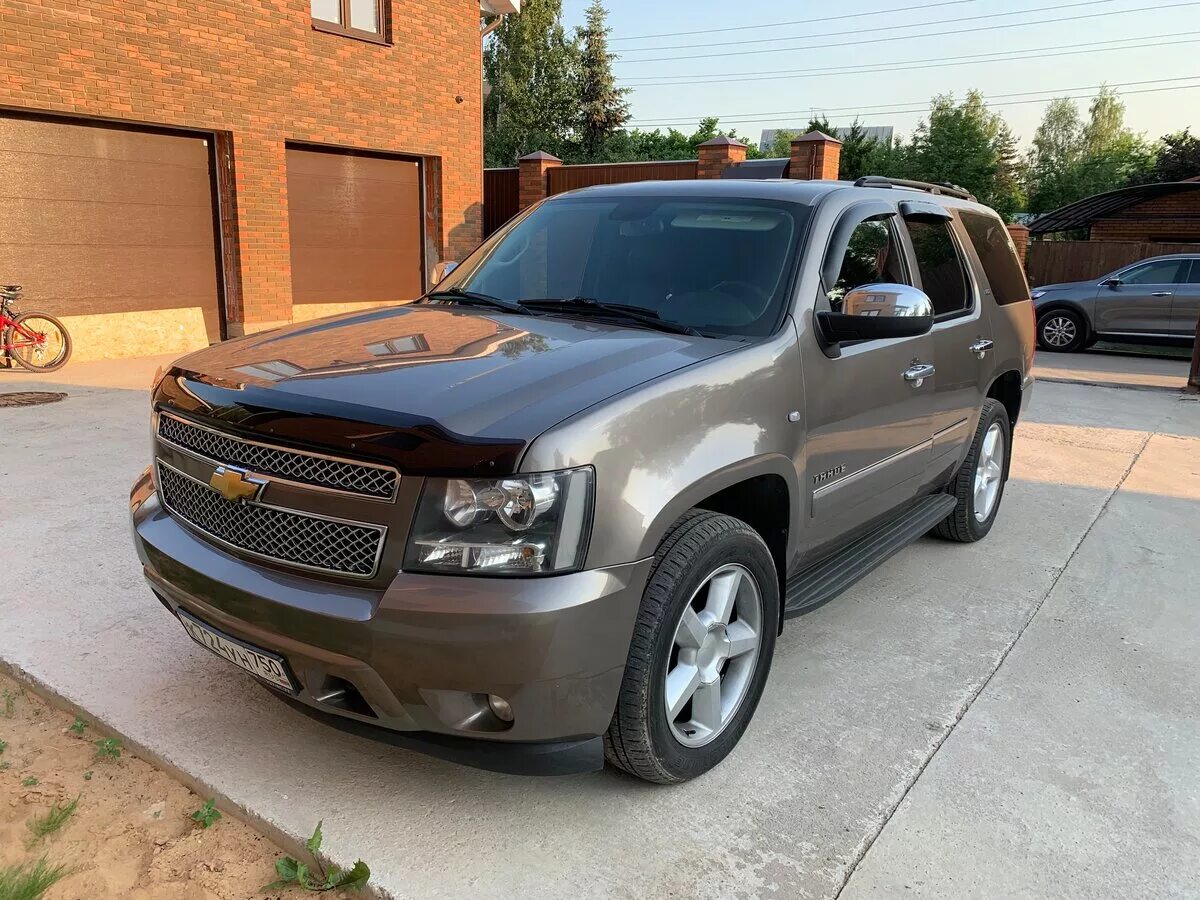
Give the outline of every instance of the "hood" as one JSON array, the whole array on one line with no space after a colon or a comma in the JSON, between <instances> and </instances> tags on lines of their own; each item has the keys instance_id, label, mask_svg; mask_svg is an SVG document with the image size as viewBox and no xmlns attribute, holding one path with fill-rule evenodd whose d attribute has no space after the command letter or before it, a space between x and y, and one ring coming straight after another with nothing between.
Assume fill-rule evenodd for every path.
<instances>
[{"instance_id":1,"label":"hood","mask_svg":"<svg viewBox=\"0 0 1200 900\"><path fill-rule=\"evenodd\" d=\"M1094 292L1098 287L1098 283L1101 277L1097 275L1097 278L1086 280L1072 282L1041 285L1032 288L1033 291L1052 292L1074 291L1075 292Z\"/></svg>"},{"instance_id":2,"label":"hood","mask_svg":"<svg viewBox=\"0 0 1200 900\"><path fill-rule=\"evenodd\" d=\"M156 392L155 403L201 419L224 422L231 431L386 460L410 472L510 472L529 442L555 424L619 392L742 345L734 341L694 337L557 317L483 313L454 307L415 306L386 308L324 319L230 341L187 356L176 363Z\"/></svg>"}]
</instances>

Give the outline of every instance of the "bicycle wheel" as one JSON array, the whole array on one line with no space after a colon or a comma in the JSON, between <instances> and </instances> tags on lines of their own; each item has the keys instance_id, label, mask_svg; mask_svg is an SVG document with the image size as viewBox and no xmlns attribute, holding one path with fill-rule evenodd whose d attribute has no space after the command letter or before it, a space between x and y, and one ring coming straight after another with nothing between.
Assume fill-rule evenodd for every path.
<instances>
[{"instance_id":1,"label":"bicycle wheel","mask_svg":"<svg viewBox=\"0 0 1200 900\"><path fill-rule=\"evenodd\" d=\"M18 316L6 336L5 345L13 345L9 355L22 367L33 371L48 372L58 370L66 364L72 354L72 343L68 332L59 320L45 313L31 311Z\"/></svg>"}]
</instances>

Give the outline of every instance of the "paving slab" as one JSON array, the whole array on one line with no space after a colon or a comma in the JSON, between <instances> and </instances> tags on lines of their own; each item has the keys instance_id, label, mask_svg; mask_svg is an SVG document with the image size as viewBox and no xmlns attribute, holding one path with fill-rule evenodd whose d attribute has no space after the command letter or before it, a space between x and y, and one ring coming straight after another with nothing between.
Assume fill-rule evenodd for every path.
<instances>
[{"instance_id":1,"label":"paving slab","mask_svg":"<svg viewBox=\"0 0 1200 900\"><path fill-rule=\"evenodd\" d=\"M1187 385L1190 359L1177 355L1148 355L1144 353L1100 352L1055 353L1040 351L1035 358L1034 375L1041 380L1132 389L1180 391Z\"/></svg>"},{"instance_id":2,"label":"paving slab","mask_svg":"<svg viewBox=\"0 0 1200 900\"><path fill-rule=\"evenodd\" d=\"M681 787L657 789L609 771L571 778L525 779L471 770L327 729L281 703L245 676L196 647L146 590L128 536L124 493L148 457L146 392L82 386L56 405L0 412L0 478L43 487L36 502L7 507L0 523L0 543L31 579L9 577L0 588L0 659L48 687L285 840L300 841L324 818L327 847L336 861L368 860L381 887L396 897L834 897L904 797L1011 649L1151 434L1164 427L1182 431L1200 409L1182 415L1171 395L1141 394L1141 404L1124 403L1133 392L1041 385L1016 441L1017 456L1001 519L987 541L970 547L923 539L834 602L786 626L760 712L735 754L711 774Z\"/></svg>"},{"instance_id":3,"label":"paving slab","mask_svg":"<svg viewBox=\"0 0 1200 900\"><path fill-rule=\"evenodd\" d=\"M842 898L911 897L1195 897L1200 891L1200 671L1195 660L1200 621L1197 593L1200 547L1200 439L1155 435L1148 443L1011 654L925 770L852 877Z\"/></svg>"}]
</instances>

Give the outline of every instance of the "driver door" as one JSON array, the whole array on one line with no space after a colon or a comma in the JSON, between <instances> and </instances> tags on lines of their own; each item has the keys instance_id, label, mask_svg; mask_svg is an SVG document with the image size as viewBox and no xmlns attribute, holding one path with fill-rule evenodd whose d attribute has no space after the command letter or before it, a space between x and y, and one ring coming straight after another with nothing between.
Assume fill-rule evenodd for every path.
<instances>
[{"instance_id":1,"label":"driver door","mask_svg":"<svg viewBox=\"0 0 1200 900\"><path fill-rule=\"evenodd\" d=\"M808 333L800 335L805 391L807 458L803 477L809 509L806 550L821 550L913 499L923 486L929 466L935 396L932 335L859 341L840 345L840 353L831 357L818 341L813 316L805 317ZM823 269L824 295L817 299L816 311L842 312L841 299L850 289L872 283L913 284L912 267L902 243L895 205L869 200L849 208L835 227ZM912 377L925 366L925 377Z\"/></svg>"}]
</instances>

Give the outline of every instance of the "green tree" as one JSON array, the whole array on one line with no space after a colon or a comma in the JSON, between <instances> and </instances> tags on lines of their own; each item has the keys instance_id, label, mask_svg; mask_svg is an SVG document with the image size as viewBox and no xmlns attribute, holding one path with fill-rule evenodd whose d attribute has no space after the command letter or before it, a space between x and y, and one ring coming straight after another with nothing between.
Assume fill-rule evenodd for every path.
<instances>
[{"instance_id":1,"label":"green tree","mask_svg":"<svg viewBox=\"0 0 1200 900\"><path fill-rule=\"evenodd\" d=\"M1182 131L1168 134L1159 139L1154 167L1150 172L1142 174L1142 179L1162 182L1184 180L1200 176L1200 138L1190 135L1189 128Z\"/></svg>"},{"instance_id":2,"label":"green tree","mask_svg":"<svg viewBox=\"0 0 1200 900\"><path fill-rule=\"evenodd\" d=\"M576 44L567 38L561 20L562 0L526 0L519 15L507 16L492 34L484 51L484 76L490 89L484 105L484 137L486 166L512 166L520 156L538 149L563 156L575 141L580 121L579 54Z\"/></svg>"},{"instance_id":3,"label":"green tree","mask_svg":"<svg viewBox=\"0 0 1200 900\"><path fill-rule=\"evenodd\" d=\"M962 186L1006 217L1010 217L1021 208L1020 174L1015 157L1015 140L1002 117L988 109L980 92L971 90L960 104L949 93L933 97L929 118L918 125L907 149L905 164L915 178L932 182L946 181Z\"/></svg>"},{"instance_id":4,"label":"green tree","mask_svg":"<svg viewBox=\"0 0 1200 900\"><path fill-rule=\"evenodd\" d=\"M706 117L701 120L696 130L689 135L674 128L665 131L621 130L610 136L603 146L601 153L604 161L656 161L694 159L698 157L700 144L719 136L729 137L747 145L747 158L758 158L762 156L753 142L748 138L720 128L717 117Z\"/></svg>"},{"instance_id":5,"label":"green tree","mask_svg":"<svg viewBox=\"0 0 1200 900\"><path fill-rule=\"evenodd\" d=\"M774 135L772 141L763 154L768 158L781 158L790 157L792 139L801 136L802 132L785 129L779 129Z\"/></svg>"},{"instance_id":6,"label":"green tree","mask_svg":"<svg viewBox=\"0 0 1200 900\"><path fill-rule=\"evenodd\" d=\"M867 137L867 133L856 117L850 127L839 136L842 141L839 170L839 178L846 180L854 180L865 175L880 174L872 169L878 141Z\"/></svg>"},{"instance_id":7,"label":"green tree","mask_svg":"<svg viewBox=\"0 0 1200 900\"><path fill-rule=\"evenodd\" d=\"M586 25L578 30L576 41L580 48L580 90L581 118L579 127L580 141L585 155L596 156L610 136L625 125L629 118L629 105L625 98L630 92L630 88L617 88L612 70L612 63L617 56L608 50L607 40L610 30L606 24L607 12L601 0L593 0L586 13Z\"/></svg>"},{"instance_id":8,"label":"green tree","mask_svg":"<svg viewBox=\"0 0 1200 900\"><path fill-rule=\"evenodd\" d=\"M1030 212L1045 212L1082 198L1153 178L1155 167L1155 151L1144 139L1126 127L1124 121L1125 106L1113 89L1104 87L1092 101L1086 123L1082 120L1073 101L1066 99L1052 100L1034 137L1028 168L1029 207Z\"/></svg>"}]
</instances>

